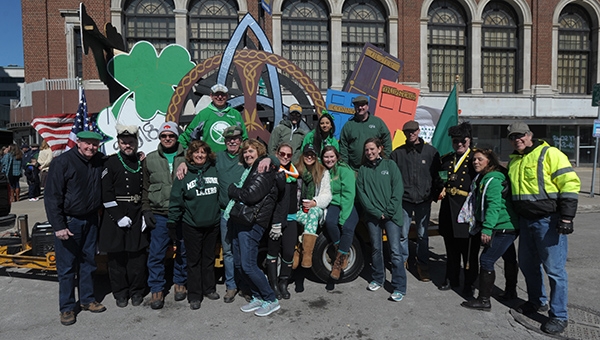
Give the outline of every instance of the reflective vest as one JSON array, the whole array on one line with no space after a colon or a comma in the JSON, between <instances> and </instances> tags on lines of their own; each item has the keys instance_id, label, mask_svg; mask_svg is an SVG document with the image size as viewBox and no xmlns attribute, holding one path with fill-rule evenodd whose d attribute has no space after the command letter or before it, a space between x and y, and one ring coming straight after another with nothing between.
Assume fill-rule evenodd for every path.
<instances>
[{"instance_id":1,"label":"reflective vest","mask_svg":"<svg viewBox=\"0 0 600 340\"><path fill-rule=\"evenodd\" d=\"M580 190L580 180L573 168L566 155L558 149L545 142L540 140L540 145L530 152L525 154L510 154L511 161L508 165L508 172L511 183L513 201L526 201L557 200L560 198L578 199L578 194Z\"/></svg>"}]
</instances>

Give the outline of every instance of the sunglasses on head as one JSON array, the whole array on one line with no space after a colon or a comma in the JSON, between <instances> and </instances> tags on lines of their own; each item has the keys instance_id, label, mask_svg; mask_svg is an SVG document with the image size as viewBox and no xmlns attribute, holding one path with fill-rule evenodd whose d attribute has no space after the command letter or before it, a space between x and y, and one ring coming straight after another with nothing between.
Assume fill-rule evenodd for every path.
<instances>
[{"instance_id":1,"label":"sunglasses on head","mask_svg":"<svg viewBox=\"0 0 600 340\"><path fill-rule=\"evenodd\" d=\"M453 144L464 144L462 145L466 144L467 140L466 138L461 138L463 139L457 138L455 138L452 140Z\"/></svg>"},{"instance_id":2,"label":"sunglasses on head","mask_svg":"<svg viewBox=\"0 0 600 340\"><path fill-rule=\"evenodd\" d=\"M292 153L288 153L282 152L280 150L279 155L280 157L285 158L290 158L292 157Z\"/></svg>"},{"instance_id":3,"label":"sunglasses on head","mask_svg":"<svg viewBox=\"0 0 600 340\"><path fill-rule=\"evenodd\" d=\"M516 134L511 134L508 138L510 139L508 140L514 141L518 139L520 139L526 136L526 134L520 133L514 133Z\"/></svg>"},{"instance_id":4,"label":"sunglasses on head","mask_svg":"<svg viewBox=\"0 0 600 340\"><path fill-rule=\"evenodd\" d=\"M159 137L162 139L171 138L175 138L177 137L173 134L161 134Z\"/></svg>"}]
</instances>

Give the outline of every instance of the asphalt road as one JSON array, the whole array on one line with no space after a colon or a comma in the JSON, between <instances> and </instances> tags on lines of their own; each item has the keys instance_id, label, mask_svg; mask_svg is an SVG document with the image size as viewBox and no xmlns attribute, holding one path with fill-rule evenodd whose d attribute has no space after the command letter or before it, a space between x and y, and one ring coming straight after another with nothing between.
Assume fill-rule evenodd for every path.
<instances>
[{"instance_id":1,"label":"asphalt road","mask_svg":"<svg viewBox=\"0 0 600 340\"><path fill-rule=\"evenodd\" d=\"M119 339L127 337L133 339L359 339L388 339L416 337L427 339L541 339L548 338L517 323L509 312L511 306L519 304L521 299L506 305L492 299L492 312L476 312L459 307L464 298L454 291L442 292L435 287L442 282L444 267L444 247L441 237L433 237L430 242L432 283L419 282L414 275L409 274L407 296L400 302L389 301L390 290L389 283L382 289L372 292L365 290L370 278L368 268L353 282L337 285L332 292L327 292L323 283L306 279L304 293L295 293L291 284L292 298L281 302L281 310L268 317L262 318L238 310L245 302L240 297L230 304L205 299L200 310L192 311L186 301L174 302L172 294L167 296L165 308L157 311L150 309L147 296L142 307L117 308L109 291L106 277L99 277L98 297L109 309L100 315L81 311L74 326L64 327L59 322L58 299L58 284L54 276L21 269L0 269L0 303L4 314L0 319L0 339ZM600 311L600 293L597 288L600 271L598 264L600 234L597 229L600 213L579 214L575 221L575 233L569 236L569 255L567 265L569 276L569 303ZM13 211L19 214L29 212L29 225L44 218L41 202L19 202L13 206ZM524 278L520 274L518 289L520 299L526 297ZM498 275L496 287L504 287L502 275ZM216 289L222 296L226 289L220 283ZM502 273L502 261L497 266L498 273Z\"/></svg>"}]
</instances>

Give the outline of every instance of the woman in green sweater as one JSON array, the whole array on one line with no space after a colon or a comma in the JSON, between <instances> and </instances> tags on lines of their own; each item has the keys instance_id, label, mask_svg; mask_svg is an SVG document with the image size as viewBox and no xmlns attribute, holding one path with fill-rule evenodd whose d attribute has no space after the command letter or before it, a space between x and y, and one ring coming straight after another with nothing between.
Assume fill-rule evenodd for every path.
<instances>
[{"instance_id":1,"label":"woman in green sweater","mask_svg":"<svg viewBox=\"0 0 600 340\"><path fill-rule=\"evenodd\" d=\"M346 268L348 264L348 254L353 241L354 233L359 217L354 205L356 190L356 181L354 171L347 165L341 161L341 156L338 150L333 146L329 145L324 147L321 156L322 162L329 171L331 179L330 183L332 196L332 199L328 208L325 220L325 232L329 239L335 246L337 250L336 257L333 263L330 277L335 280L339 279L342 270Z\"/></svg>"},{"instance_id":2,"label":"woman in green sweater","mask_svg":"<svg viewBox=\"0 0 600 340\"><path fill-rule=\"evenodd\" d=\"M370 138L365 141L362 165L359 169L357 181L357 196L367 216L367 225L372 247L372 280L366 288L371 291L376 291L384 285L385 275L382 234L384 228L385 230L391 255L392 266L391 270L392 278L391 283L394 290L389 299L398 302L402 300L406 292L407 279L404 265L403 254L409 252L403 249L404 240L407 236L402 234L403 218L402 199L404 192L402 176L396 163L388 159L383 159L384 155L383 151L384 146L381 140L377 138Z\"/></svg>"},{"instance_id":3,"label":"woman in green sweater","mask_svg":"<svg viewBox=\"0 0 600 340\"><path fill-rule=\"evenodd\" d=\"M302 145L302 149L308 144L313 145L317 154L317 155L321 155L323 150L327 146L332 146L339 151L339 144L337 140L334 136L335 130L335 125L333 117L324 109L318 121L318 126L314 129L309 132L304 138Z\"/></svg>"},{"instance_id":4,"label":"woman in green sweater","mask_svg":"<svg viewBox=\"0 0 600 340\"><path fill-rule=\"evenodd\" d=\"M480 256L479 293L479 298L464 302L460 305L466 308L487 311L491 310L490 296L494 286L495 277L494 264L506 251L513 243L517 235L518 219L512 208L508 188L510 187L505 169L500 165L497 156L489 149L474 149L473 154L473 166L478 175L474 178L472 191L475 196L474 207L477 229L481 228L481 244L485 247ZM475 235L478 230L472 230L470 234Z\"/></svg>"},{"instance_id":5,"label":"woman in green sweater","mask_svg":"<svg viewBox=\"0 0 600 340\"><path fill-rule=\"evenodd\" d=\"M218 186L217 171L215 165L215 155L208 144L203 141L196 140L191 142L186 153L186 162L188 170L182 180L175 178L171 191L167 226L174 231L176 222L181 221L184 241L187 257L188 278L187 282L188 300L193 311L199 309L204 296L212 300L216 300L220 298L217 292L214 272L215 254L215 249L219 233L220 211L218 196Z\"/></svg>"}]
</instances>

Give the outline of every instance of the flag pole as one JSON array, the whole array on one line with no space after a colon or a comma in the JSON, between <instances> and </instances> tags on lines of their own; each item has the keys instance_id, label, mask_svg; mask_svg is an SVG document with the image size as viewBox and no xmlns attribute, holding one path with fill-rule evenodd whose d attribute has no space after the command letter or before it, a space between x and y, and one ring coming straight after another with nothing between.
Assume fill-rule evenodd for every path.
<instances>
[{"instance_id":1,"label":"flag pole","mask_svg":"<svg viewBox=\"0 0 600 340\"><path fill-rule=\"evenodd\" d=\"M457 115L461 114L460 113L459 107L459 90L457 86L457 85L459 81L460 77L457 73L455 76L455 81L454 85L456 88L456 99L457 111Z\"/></svg>"}]
</instances>

